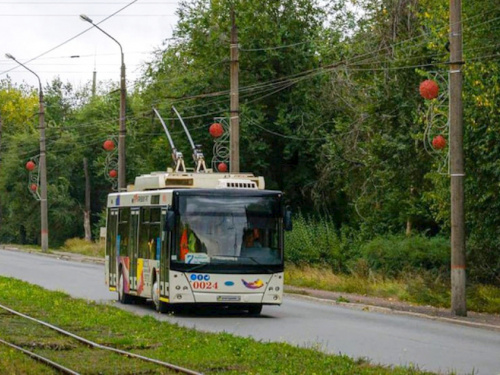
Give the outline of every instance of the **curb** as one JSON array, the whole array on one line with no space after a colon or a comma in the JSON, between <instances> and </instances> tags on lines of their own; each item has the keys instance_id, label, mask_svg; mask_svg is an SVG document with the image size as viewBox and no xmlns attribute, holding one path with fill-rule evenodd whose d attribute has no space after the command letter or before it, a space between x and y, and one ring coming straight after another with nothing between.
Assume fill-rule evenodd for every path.
<instances>
[{"instance_id":1,"label":"curb","mask_svg":"<svg viewBox=\"0 0 500 375\"><path fill-rule=\"evenodd\" d=\"M100 264L104 264L105 262L104 258L100 258L87 256L73 253L62 252L50 250L48 253L44 253L38 250L28 249L24 249L6 245L0 245L0 249L3 250L15 252L20 252L38 255L53 258L71 261L78 261L83 263Z\"/></svg>"},{"instance_id":2,"label":"curb","mask_svg":"<svg viewBox=\"0 0 500 375\"><path fill-rule=\"evenodd\" d=\"M498 331L500 332L500 326L484 323L466 321L459 318L451 318L443 317L421 313L395 309L386 307L357 303L338 301L334 299L323 298L291 292L285 292L285 294L293 298L310 300L354 309L363 311L408 316L437 321L444 322L466 326L474 328L479 328Z\"/></svg>"}]
</instances>

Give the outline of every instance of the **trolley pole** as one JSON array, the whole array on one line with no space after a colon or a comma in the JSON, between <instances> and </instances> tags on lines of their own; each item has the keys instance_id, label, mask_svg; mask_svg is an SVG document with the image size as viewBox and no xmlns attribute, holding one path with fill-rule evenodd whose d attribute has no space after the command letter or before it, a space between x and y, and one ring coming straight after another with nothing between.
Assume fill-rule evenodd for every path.
<instances>
[{"instance_id":1,"label":"trolley pole","mask_svg":"<svg viewBox=\"0 0 500 375\"><path fill-rule=\"evenodd\" d=\"M238 79L239 67L239 62L238 39L234 8L231 8L231 22L232 26L231 31L230 58L231 56L230 71L230 173L239 173L240 169L239 137L239 83Z\"/></svg>"},{"instance_id":2,"label":"trolley pole","mask_svg":"<svg viewBox=\"0 0 500 375\"><path fill-rule=\"evenodd\" d=\"M41 208L41 247L43 252L48 252L48 215L47 192L47 173L46 160L45 127L44 115L45 115L43 99L43 95L42 84L39 76L29 68L20 62L13 56L10 54L5 54L6 57L13 60L37 77L39 84L39 119L40 141L40 155L39 159L40 173L40 186Z\"/></svg>"},{"instance_id":3,"label":"trolley pole","mask_svg":"<svg viewBox=\"0 0 500 375\"><path fill-rule=\"evenodd\" d=\"M465 229L465 204L464 181L465 176L464 165L463 136L463 108L462 95L463 77L462 68L463 64L462 45L463 38L462 33L461 10L461 0L450 0L450 99L449 103L450 137L451 197L451 305L452 313L459 316L466 316L467 312L465 291L466 283Z\"/></svg>"}]
</instances>

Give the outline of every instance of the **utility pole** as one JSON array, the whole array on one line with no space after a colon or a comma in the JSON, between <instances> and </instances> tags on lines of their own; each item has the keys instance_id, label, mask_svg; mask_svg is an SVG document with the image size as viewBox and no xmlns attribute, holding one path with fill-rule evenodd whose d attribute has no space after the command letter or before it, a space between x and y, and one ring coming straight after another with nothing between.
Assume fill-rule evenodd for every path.
<instances>
[{"instance_id":1,"label":"utility pole","mask_svg":"<svg viewBox=\"0 0 500 375\"><path fill-rule=\"evenodd\" d=\"M118 152L118 191L122 191L126 190L126 149L125 145L126 137L126 70L124 60L124 54L120 44L118 43L120 47L121 51L120 88L120 110L119 129Z\"/></svg>"},{"instance_id":2,"label":"utility pole","mask_svg":"<svg viewBox=\"0 0 500 375\"><path fill-rule=\"evenodd\" d=\"M85 179L85 203L84 218L84 222L85 240L89 242L92 240L91 236L90 213L90 181L88 169L88 162L87 158L83 158L83 163Z\"/></svg>"},{"instance_id":3,"label":"utility pole","mask_svg":"<svg viewBox=\"0 0 500 375\"><path fill-rule=\"evenodd\" d=\"M0 112L0 152L1 150L1 144L2 136L3 120Z\"/></svg>"},{"instance_id":4,"label":"utility pole","mask_svg":"<svg viewBox=\"0 0 500 375\"><path fill-rule=\"evenodd\" d=\"M85 14L80 15L80 19L91 24L96 28L115 42L119 46L121 55L120 82L120 102L119 125L118 154L118 191L122 191L126 190L126 149L125 145L126 135L126 69L124 61L124 54L122 46L116 39L96 24Z\"/></svg>"},{"instance_id":5,"label":"utility pole","mask_svg":"<svg viewBox=\"0 0 500 375\"><path fill-rule=\"evenodd\" d=\"M0 112L0 165L1 163L1 150L2 142L1 144L2 138L2 136L3 120ZM1 196L0 198L0 228L2 224L2 213Z\"/></svg>"},{"instance_id":6,"label":"utility pole","mask_svg":"<svg viewBox=\"0 0 500 375\"><path fill-rule=\"evenodd\" d=\"M462 71L463 63L463 43L461 13L461 0L450 0L450 97L449 104L450 138L451 196L451 301L452 313L459 316L466 316L467 312L465 291L466 283L465 229L465 211L464 206L465 202L464 185L465 174L464 167L463 134L463 108L462 95L463 75Z\"/></svg>"},{"instance_id":7,"label":"utility pole","mask_svg":"<svg viewBox=\"0 0 500 375\"><path fill-rule=\"evenodd\" d=\"M39 116L40 138L40 156L39 160L40 166L40 183L41 205L41 242L42 252L48 252L48 213L47 190L47 178L46 155L46 148L45 125L44 116L45 116L42 85L40 80L39 93L39 107L40 111Z\"/></svg>"},{"instance_id":8,"label":"utility pole","mask_svg":"<svg viewBox=\"0 0 500 375\"><path fill-rule=\"evenodd\" d=\"M46 150L45 123L44 119L45 113L44 108L42 84L39 76L32 70L20 62L13 56L7 52L6 57L13 60L21 66L36 76L39 83L39 119L40 141L40 155L39 159L40 171L40 191L41 213L41 244L42 252L48 252L48 215L47 192L47 178L46 155Z\"/></svg>"},{"instance_id":9,"label":"utility pole","mask_svg":"<svg viewBox=\"0 0 500 375\"><path fill-rule=\"evenodd\" d=\"M97 71L96 73L95 67L93 73L92 90L92 98L94 98L96 93L96 77Z\"/></svg>"},{"instance_id":10,"label":"utility pole","mask_svg":"<svg viewBox=\"0 0 500 375\"><path fill-rule=\"evenodd\" d=\"M239 68L238 39L234 8L231 8L231 34L230 55L231 59L230 66L230 173L239 173L240 169L239 140L239 85L238 78Z\"/></svg>"}]
</instances>

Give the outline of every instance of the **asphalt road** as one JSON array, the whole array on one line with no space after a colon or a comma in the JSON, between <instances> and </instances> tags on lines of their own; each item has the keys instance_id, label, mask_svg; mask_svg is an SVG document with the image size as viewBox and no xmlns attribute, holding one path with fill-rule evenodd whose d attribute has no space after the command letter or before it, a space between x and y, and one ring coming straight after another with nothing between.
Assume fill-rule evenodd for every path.
<instances>
[{"instance_id":1,"label":"asphalt road","mask_svg":"<svg viewBox=\"0 0 500 375\"><path fill-rule=\"evenodd\" d=\"M215 332L223 331L264 341L280 341L306 347L314 347L329 353L341 353L353 357L366 357L376 364L417 366L421 369L446 373L453 370L460 374L473 373L479 375L500 375L500 332L413 317L365 311L337 305L331 302L311 300L287 295L281 308L265 306L261 317L250 317L240 314L209 314L173 316L156 314L149 304L126 306L127 309L141 315L151 315L157 318L200 330ZM13 277L43 286L47 289L65 291L75 297L109 302L116 300L116 294L108 291L104 283L103 265L87 264L51 258L33 254L0 250L0 275Z\"/></svg>"}]
</instances>

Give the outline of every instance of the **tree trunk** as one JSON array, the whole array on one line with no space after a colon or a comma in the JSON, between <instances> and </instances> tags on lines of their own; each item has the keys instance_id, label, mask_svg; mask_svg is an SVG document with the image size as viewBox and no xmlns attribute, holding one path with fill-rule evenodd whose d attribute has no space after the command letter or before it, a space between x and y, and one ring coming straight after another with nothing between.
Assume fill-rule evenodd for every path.
<instances>
[{"instance_id":1,"label":"tree trunk","mask_svg":"<svg viewBox=\"0 0 500 375\"><path fill-rule=\"evenodd\" d=\"M87 158L84 158L83 161L85 177L85 201L84 220L85 240L89 242L93 241L92 240L91 235L90 210L90 183L88 169L88 165Z\"/></svg>"},{"instance_id":2,"label":"tree trunk","mask_svg":"<svg viewBox=\"0 0 500 375\"><path fill-rule=\"evenodd\" d=\"M406 236L411 236L412 228L412 222L410 217L407 218L406 231Z\"/></svg>"}]
</instances>

